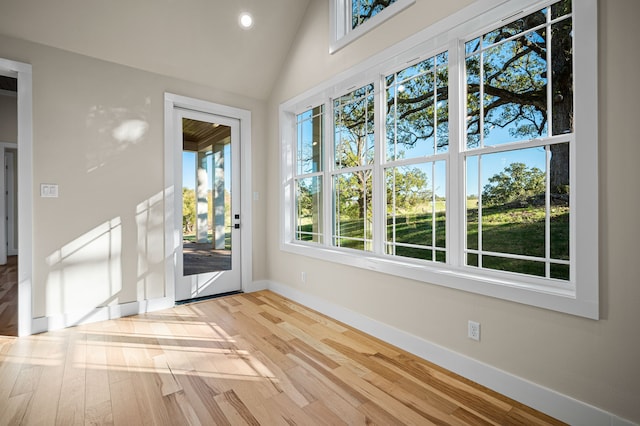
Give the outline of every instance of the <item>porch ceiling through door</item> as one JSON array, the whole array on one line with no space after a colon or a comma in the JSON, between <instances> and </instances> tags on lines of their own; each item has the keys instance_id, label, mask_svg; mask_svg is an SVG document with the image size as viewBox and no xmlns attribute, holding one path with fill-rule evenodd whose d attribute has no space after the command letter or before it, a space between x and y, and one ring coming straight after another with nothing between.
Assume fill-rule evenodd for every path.
<instances>
[{"instance_id":1,"label":"porch ceiling through door","mask_svg":"<svg viewBox=\"0 0 640 426\"><path fill-rule=\"evenodd\" d=\"M184 148L191 151L200 151L204 148L211 145L215 145L230 137L231 131L228 126L212 126L210 123L186 119L183 123L183 134Z\"/></svg>"}]
</instances>

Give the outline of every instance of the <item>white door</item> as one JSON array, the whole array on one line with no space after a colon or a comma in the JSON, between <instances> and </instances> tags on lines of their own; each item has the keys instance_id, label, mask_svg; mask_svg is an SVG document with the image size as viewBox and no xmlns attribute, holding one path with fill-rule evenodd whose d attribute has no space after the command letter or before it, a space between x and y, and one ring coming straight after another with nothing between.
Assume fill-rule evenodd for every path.
<instances>
[{"instance_id":1,"label":"white door","mask_svg":"<svg viewBox=\"0 0 640 426\"><path fill-rule=\"evenodd\" d=\"M175 188L183 189L175 198L175 227L181 231L180 243L176 252L175 275L175 301L188 300L241 290L240 209L240 153L239 120L212 114L177 108L174 111L175 155L182 159L175 174Z\"/></svg>"}]
</instances>

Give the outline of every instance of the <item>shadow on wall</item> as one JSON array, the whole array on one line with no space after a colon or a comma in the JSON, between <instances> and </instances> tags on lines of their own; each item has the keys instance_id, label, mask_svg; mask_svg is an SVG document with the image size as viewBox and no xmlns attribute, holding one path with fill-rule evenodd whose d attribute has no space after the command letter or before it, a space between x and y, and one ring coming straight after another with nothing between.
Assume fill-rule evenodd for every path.
<instances>
[{"instance_id":1,"label":"shadow on wall","mask_svg":"<svg viewBox=\"0 0 640 426\"><path fill-rule=\"evenodd\" d=\"M137 144L143 141L149 130L149 124L146 117L152 100L148 97L144 100L144 106L132 109L123 107L106 107L102 105L94 105L90 109L86 119L86 127L97 130L97 137L89 139L87 149L87 172L90 173L105 165L111 157L119 155L131 145Z\"/></svg>"},{"instance_id":2,"label":"shadow on wall","mask_svg":"<svg viewBox=\"0 0 640 426\"><path fill-rule=\"evenodd\" d=\"M162 193L159 193L136 205L135 218L119 216L98 225L55 251L46 257L46 262L50 269L46 279L46 300L45 305L50 329L66 327L96 320L105 319L104 313L98 311L103 307L110 307L108 318L121 316L120 304L144 301L165 296L163 269L164 265L163 252L163 210ZM132 235L125 225L135 220L137 231L133 233L137 239L135 256L130 256L123 241L125 235ZM121 297L124 289L129 296L126 301Z\"/></svg>"}]
</instances>

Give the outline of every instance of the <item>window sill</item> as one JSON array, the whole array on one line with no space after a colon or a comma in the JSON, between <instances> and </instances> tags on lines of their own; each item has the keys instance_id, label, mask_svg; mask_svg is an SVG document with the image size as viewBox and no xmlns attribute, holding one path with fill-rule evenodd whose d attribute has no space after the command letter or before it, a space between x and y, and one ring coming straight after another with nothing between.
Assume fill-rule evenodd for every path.
<instances>
[{"instance_id":1,"label":"window sill","mask_svg":"<svg viewBox=\"0 0 640 426\"><path fill-rule=\"evenodd\" d=\"M443 264L428 265L422 262L409 259L399 259L362 252L355 250L316 245L300 242L289 242L282 245L282 250L289 253L311 257L317 259L409 279L429 284L442 286L506 300L592 319L599 319L599 310L597 301L581 300L576 296L575 284L558 281L525 276L511 273L476 269L472 267L454 267Z\"/></svg>"}]
</instances>

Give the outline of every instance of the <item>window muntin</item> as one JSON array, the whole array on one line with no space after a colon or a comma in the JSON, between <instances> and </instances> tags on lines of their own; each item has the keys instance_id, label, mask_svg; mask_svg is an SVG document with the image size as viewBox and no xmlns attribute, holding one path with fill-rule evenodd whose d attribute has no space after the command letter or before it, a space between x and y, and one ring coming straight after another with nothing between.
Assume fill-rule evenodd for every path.
<instances>
[{"instance_id":1,"label":"window muntin","mask_svg":"<svg viewBox=\"0 0 640 426\"><path fill-rule=\"evenodd\" d=\"M573 72L572 23L571 16L564 13L571 10L569 1L564 1L539 10L465 43L466 111L466 177L466 265L471 266L570 281L569 188L570 145L573 141ZM523 144L528 147L507 148L494 152L496 147ZM554 135L560 135L552 140L546 140Z\"/></svg>"},{"instance_id":2,"label":"window muntin","mask_svg":"<svg viewBox=\"0 0 640 426\"><path fill-rule=\"evenodd\" d=\"M296 161L295 166L296 175L294 179L295 213L295 239L301 241L323 243L323 178L324 124L324 104L313 108L296 115L296 130L297 140L295 154Z\"/></svg>"}]
</instances>

